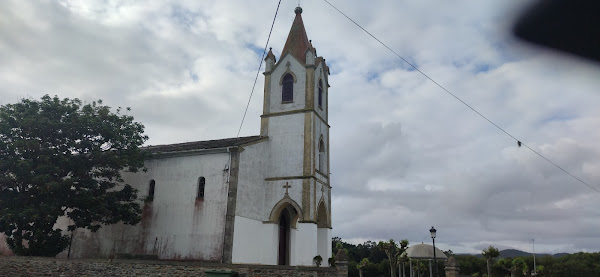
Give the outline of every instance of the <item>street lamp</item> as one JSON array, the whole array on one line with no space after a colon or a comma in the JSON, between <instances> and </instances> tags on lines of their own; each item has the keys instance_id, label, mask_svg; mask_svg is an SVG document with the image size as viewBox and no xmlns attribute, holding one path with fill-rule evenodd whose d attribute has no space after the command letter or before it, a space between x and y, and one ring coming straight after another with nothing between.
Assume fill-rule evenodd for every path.
<instances>
[{"instance_id":1,"label":"street lamp","mask_svg":"<svg viewBox=\"0 0 600 277\"><path fill-rule=\"evenodd\" d=\"M436 229L432 226L430 230L431 237L433 241L433 252L435 269L434 271L437 277L439 277L438 266L437 267L436 252L435 243L436 233Z\"/></svg>"}]
</instances>

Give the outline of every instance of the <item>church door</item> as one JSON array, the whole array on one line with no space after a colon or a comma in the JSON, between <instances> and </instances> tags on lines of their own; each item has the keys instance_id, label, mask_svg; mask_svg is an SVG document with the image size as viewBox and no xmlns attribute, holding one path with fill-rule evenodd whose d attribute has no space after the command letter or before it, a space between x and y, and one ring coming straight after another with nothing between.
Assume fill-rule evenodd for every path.
<instances>
[{"instance_id":1,"label":"church door","mask_svg":"<svg viewBox=\"0 0 600 277\"><path fill-rule=\"evenodd\" d=\"M289 216L285 208L279 219L279 235L278 258L278 265L289 265L289 248L290 226L290 221Z\"/></svg>"}]
</instances>

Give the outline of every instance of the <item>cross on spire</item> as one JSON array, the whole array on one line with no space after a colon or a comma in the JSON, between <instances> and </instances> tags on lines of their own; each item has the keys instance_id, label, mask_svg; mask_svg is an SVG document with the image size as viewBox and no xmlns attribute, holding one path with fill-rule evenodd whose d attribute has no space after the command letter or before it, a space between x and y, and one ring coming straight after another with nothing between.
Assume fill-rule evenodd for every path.
<instances>
[{"instance_id":1,"label":"cross on spire","mask_svg":"<svg viewBox=\"0 0 600 277\"><path fill-rule=\"evenodd\" d=\"M290 194L288 193L288 189L291 188L291 184L290 186L288 183L287 181L286 184L282 187L286 189L285 195L286 195Z\"/></svg>"}]
</instances>

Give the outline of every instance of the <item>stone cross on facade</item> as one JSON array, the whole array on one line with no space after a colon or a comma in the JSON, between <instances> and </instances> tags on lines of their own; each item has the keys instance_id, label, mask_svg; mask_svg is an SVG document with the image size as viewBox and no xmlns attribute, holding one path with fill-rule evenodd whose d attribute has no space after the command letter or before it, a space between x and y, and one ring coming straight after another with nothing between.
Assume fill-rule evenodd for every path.
<instances>
[{"instance_id":1,"label":"stone cross on facade","mask_svg":"<svg viewBox=\"0 0 600 277\"><path fill-rule=\"evenodd\" d=\"M282 187L286 189L285 195L286 195L290 194L288 193L288 189L291 188L291 184L290 186L288 183L287 181L286 184Z\"/></svg>"}]
</instances>

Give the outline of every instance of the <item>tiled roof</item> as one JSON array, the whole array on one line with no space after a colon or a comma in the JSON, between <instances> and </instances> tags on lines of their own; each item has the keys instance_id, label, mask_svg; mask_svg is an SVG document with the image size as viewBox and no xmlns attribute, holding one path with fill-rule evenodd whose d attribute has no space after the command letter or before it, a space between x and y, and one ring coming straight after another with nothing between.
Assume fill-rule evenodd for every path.
<instances>
[{"instance_id":1,"label":"tiled roof","mask_svg":"<svg viewBox=\"0 0 600 277\"><path fill-rule=\"evenodd\" d=\"M296 15L291 28L289 34L282 52L282 57L288 52L301 62L305 64L306 62L306 52L311 46L306 33L301 15L302 10L297 8L296 11Z\"/></svg>"},{"instance_id":2,"label":"tiled roof","mask_svg":"<svg viewBox=\"0 0 600 277\"><path fill-rule=\"evenodd\" d=\"M247 137L228 138L226 139L214 140L200 141L160 145L156 145L144 147L145 150L149 150L153 153L164 153L177 152L197 150L212 149L230 147L240 146L246 144L258 141L267 137L263 136L249 136Z\"/></svg>"}]
</instances>

